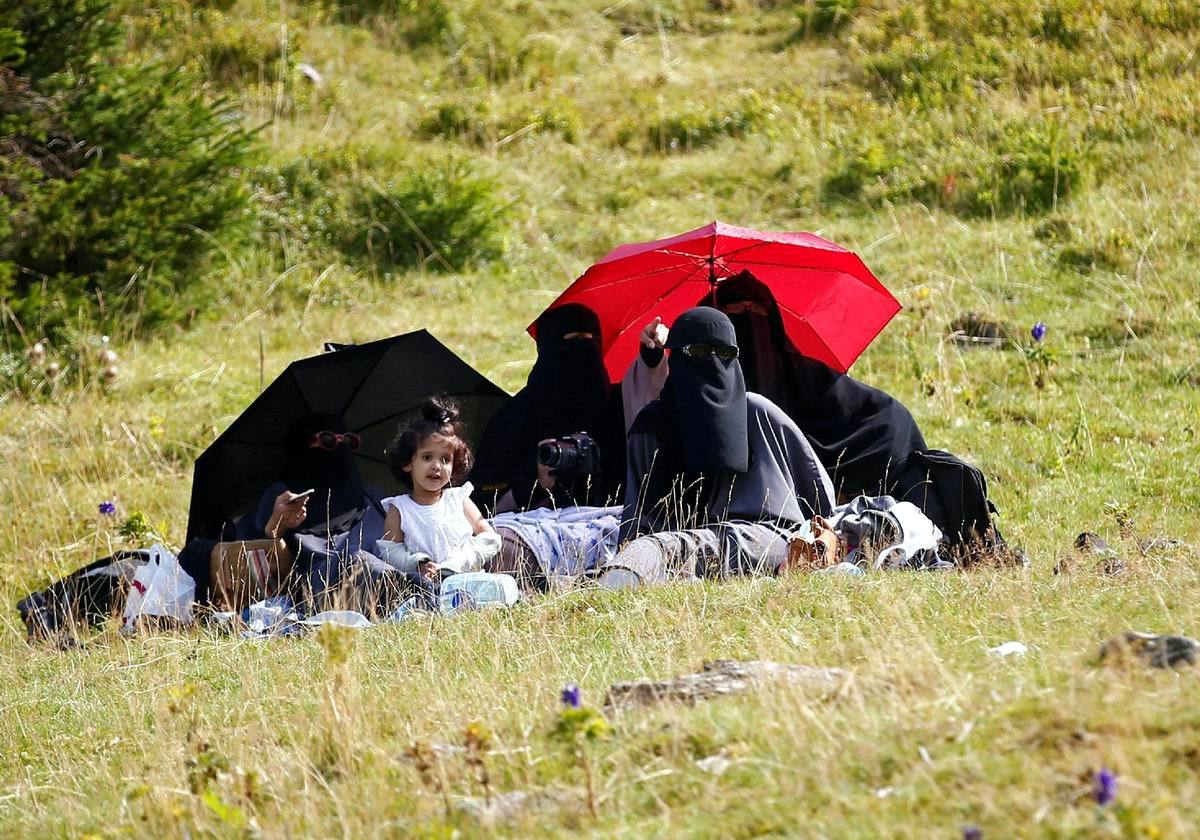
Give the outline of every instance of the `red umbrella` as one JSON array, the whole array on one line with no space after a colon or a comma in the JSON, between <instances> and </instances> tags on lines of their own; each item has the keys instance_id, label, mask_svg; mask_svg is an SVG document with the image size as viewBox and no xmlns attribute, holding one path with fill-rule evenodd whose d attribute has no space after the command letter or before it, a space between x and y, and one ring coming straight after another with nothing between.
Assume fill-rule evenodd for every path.
<instances>
[{"instance_id":1,"label":"red umbrella","mask_svg":"<svg viewBox=\"0 0 1200 840\"><path fill-rule=\"evenodd\" d=\"M637 352L640 329L658 315L669 325L682 311L705 302L722 280L747 271L770 288L781 311L785 331L798 351L844 373L902 306L854 253L811 233L758 231L715 222L695 230L667 239L619 246L591 267L550 305L549 310L568 303L582 303L597 313L602 327L606 369L615 382L620 379Z\"/></svg>"}]
</instances>

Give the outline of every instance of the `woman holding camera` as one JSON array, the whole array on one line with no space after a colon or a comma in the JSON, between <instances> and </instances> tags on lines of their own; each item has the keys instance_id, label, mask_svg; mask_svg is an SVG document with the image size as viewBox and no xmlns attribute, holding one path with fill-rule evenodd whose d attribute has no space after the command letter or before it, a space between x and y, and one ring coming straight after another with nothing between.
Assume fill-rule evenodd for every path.
<instances>
[{"instance_id":1,"label":"woman holding camera","mask_svg":"<svg viewBox=\"0 0 1200 840\"><path fill-rule=\"evenodd\" d=\"M600 505L616 498L624 473L624 433L619 392L610 382L602 360L599 322L594 313L583 305L571 304L545 312L536 323L537 356L525 387L491 419L479 442L471 481L487 494L479 500L484 508L495 512L551 506Z\"/></svg>"}]
</instances>

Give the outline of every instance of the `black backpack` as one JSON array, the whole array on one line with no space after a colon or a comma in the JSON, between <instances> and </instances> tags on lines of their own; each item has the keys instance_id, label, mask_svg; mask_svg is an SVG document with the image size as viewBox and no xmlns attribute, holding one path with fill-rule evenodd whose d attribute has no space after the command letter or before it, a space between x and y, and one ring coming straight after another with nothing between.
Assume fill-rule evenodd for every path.
<instances>
[{"instance_id":1,"label":"black backpack","mask_svg":"<svg viewBox=\"0 0 1200 840\"><path fill-rule=\"evenodd\" d=\"M979 469L947 451L931 450L911 452L902 463L889 493L899 501L908 501L919 507L942 532L944 543L952 549L969 545L990 549L1003 548L1004 542L992 519L998 510L988 498L986 478Z\"/></svg>"},{"instance_id":2,"label":"black backpack","mask_svg":"<svg viewBox=\"0 0 1200 840\"><path fill-rule=\"evenodd\" d=\"M142 551L126 550L96 561L53 583L45 590L31 593L16 605L27 631L29 641L41 641L65 634L71 637L79 630L102 623L106 618L119 616L124 607L124 597L137 568L147 562L148 554Z\"/></svg>"}]
</instances>

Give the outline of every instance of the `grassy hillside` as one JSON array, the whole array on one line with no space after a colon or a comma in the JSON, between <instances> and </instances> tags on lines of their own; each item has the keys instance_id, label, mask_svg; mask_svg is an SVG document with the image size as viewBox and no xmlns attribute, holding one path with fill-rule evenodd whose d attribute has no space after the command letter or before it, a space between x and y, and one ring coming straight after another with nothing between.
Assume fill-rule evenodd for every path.
<instances>
[{"instance_id":1,"label":"grassy hillside","mask_svg":"<svg viewBox=\"0 0 1200 840\"><path fill-rule=\"evenodd\" d=\"M0 641L0 822L11 835L409 835L548 833L957 837L969 823L991 836L1187 836L1197 819L1191 675L1097 666L1097 644L1126 627L1199 634L1200 308L1198 12L1173 0L865 2L348 0L344 3L170 2L125 13L127 57L187 66L258 132L263 158L244 174L253 191L254 232L220 248L206 281L214 301L176 329L150 334L129 325L106 344L87 326L55 339L48 352L71 367L53 381L23 361L41 331L5 318L0 424L0 596L8 602L125 542L116 525L138 511L170 542L183 539L192 460L285 365L329 340L363 341L425 326L504 388L520 387L534 355L523 327L592 261L618 243L684 232L715 218L750 227L811 230L856 250L906 306L852 371L908 403L930 443L979 463L988 475L1005 533L1030 553L1029 570L704 584L617 595L578 591L505 612L314 639L248 644L202 633L127 641L106 630L86 650L63 653L26 647L13 612ZM593 705L613 680L681 673L726 656L846 667L856 678L846 695L825 701L790 690L611 717L612 735L589 750L599 816L584 805L585 774L552 735L562 684L577 680ZM490 830L455 809L460 797L486 793L468 752L415 761L431 744L462 744L472 720L489 730L488 791L565 790L561 804ZM1004 350L965 349L948 336L969 313L1002 323L1013 339ZM1107 577L1069 548L1080 530L1100 531L1123 555L1127 571ZM1099 810L1088 796L1091 774L1102 766L1120 774L1117 808ZM1014 638L1031 645L1024 659L994 661L985 649ZM119 354L115 380L99 377L102 347ZM694 762L718 754L734 762L719 776ZM1028 337L1035 321L1049 327L1041 346ZM96 513L104 499L117 500L117 517Z\"/></svg>"}]
</instances>

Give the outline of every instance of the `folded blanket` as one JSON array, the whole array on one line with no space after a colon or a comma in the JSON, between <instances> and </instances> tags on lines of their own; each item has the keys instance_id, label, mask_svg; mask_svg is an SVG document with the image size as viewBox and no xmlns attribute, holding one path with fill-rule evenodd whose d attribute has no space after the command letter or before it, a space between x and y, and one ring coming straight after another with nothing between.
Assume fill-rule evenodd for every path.
<instances>
[{"instance_id":1,"label":"folded blanket","mask_svg":"<svg viewBox=\"0 0 1200 840\"><path fill-rule=\"evenodd\" d=\"M495 529L507 528L515 532L533 552L546 576L577 576L602 565L616 555L621 506L605 507L576 506L560 508L539 508L524 512L498 514L489 521Z\"/></svg>"}]
</instances>

